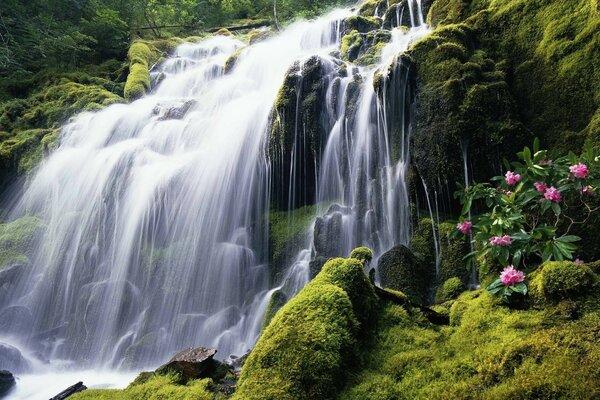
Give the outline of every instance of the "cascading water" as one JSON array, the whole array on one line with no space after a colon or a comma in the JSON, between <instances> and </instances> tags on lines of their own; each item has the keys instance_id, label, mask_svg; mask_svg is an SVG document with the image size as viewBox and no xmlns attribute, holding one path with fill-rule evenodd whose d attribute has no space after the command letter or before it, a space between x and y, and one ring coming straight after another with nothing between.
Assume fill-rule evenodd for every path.
<instances>
[{"instance_id":1,"label":"cascading water","mask_svg":"<svg viewBox=\"0 0 600 400\"><path fill-rule=\"evenodd\" d=\"M269 235L263 220L269 211L273 166L265 151L277 94L291 65L304 62L317 55L329 69L327 96L329 129L318 160L314 160L315 200L321 216L331 203L338 203L316 222L318 226L339 218L335 255L346 255L355 245L370 245L378 255L397 243L407 244L410 237L410 217L406 174L409 160L410 114L410 88L406 68L398 57L411 42L427 33L418 1L410 2L412 30L393 29L391 42L383 49L381 61L374 67L347 66L347 75L333 77L333 66L342 64L335 56L341 40L341 21L352 13L341 9L315 21L295 23L277 36L242 49L232 71L224 73L225 60L245 45L234 38L216 36L198 44L184 43L151 75L156 88L153 94L127 105L114 105L95 113L83 113L63 129L60 146L43 164L10 214L11 219L33 214L45 222L45 232L33 247L29 269L0 300L0 342L10 343L56 365L59 359L78 368L120 367L134 369L157 365L184 347L200 345L218 347L221 357L246 352L256 341L273 286L270 281L267 252ZM289 298L307 283L311 249L301 251L281 282ZM295 186L288 187L290 201L296 197ZM291 157L304 156L298 144ZM297 134L302 137L302 126L296 123Z\"/></svg>"}]
</instances>

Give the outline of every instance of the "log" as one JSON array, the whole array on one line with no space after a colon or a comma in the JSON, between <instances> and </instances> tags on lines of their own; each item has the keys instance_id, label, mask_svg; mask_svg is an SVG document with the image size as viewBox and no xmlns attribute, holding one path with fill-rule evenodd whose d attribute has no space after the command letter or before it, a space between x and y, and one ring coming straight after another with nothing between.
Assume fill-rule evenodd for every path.
<instances>
[{"instance_id":1,"label":"log","mask_svg":"<svg viewBox=\"0 0 600 400\"><path fill-rule=\"evenodd\" d=\"M77 382L79 383L74 384L50 399L51 400L63 400L69 397L74 394L82 391L87 389L87 387L81 382Z\"/></svg>"},{"instance_id":2,"label":"log","mask_svg":"<svg viewBox=\"0 0 600 400\"><path fill-rule=\"evenodd\" d=\"M258 21L258 22L247 24L241 25L237 25L225 27L217 27L206 30L209 32L212 33L219 31L221 29L226 29L230 31L235 31L239 30L252 29L258 28L270 25L271 24L267 21Z\"/></svg>"},{"instance_id":3,"label":"log","mask_svg":"<svg viewBox=\"0 0 600 400\"><path fill-rule=\"evenodd\" d=\"M450 322L449 317L434 310L428 307L410 302L407 298L399 295L393 292L385 290L385 289L375 286L375 291L377 295L381 298L403 306L410 312L412 307L413 308L419 309L428 320L432 323L438 325L449 325Z\"/></svg>"}]
</instances>

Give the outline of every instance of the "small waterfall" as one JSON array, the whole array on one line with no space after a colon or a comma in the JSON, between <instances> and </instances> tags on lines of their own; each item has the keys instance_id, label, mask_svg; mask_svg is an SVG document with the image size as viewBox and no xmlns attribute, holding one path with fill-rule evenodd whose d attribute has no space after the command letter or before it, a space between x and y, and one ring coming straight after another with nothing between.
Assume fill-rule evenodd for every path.
<instances>
[{"instance_id":1,"label":"small waterfall","mask_svg":"<svg viewBox=\"0 0 600 400\"><path fill-rule=\"evenodd\" d=\"M462 153L464 176L464 184L465 189L469 187L470 183L469 173L468 166L468 141L464 140L461 147L462 149ZM468 287L471 289L476 289L480 287L477 273L477 269L474 264L471 268L471 272ZM469 241L470 251L474 252L472 232L469 235ZM473 219L472 218L470 209L468 215L469 220Z\"/></svg>"}]
</instances>

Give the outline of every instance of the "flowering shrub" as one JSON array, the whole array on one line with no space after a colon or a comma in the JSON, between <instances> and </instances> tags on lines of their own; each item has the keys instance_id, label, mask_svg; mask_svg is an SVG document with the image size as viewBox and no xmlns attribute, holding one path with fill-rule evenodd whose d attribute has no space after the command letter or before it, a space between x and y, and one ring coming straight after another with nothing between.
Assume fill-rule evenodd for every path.
<instances>
[{"instance_id":1,"label":"flowering shrub","mask_svg":"<svg viewBox=\"0 0 600 400\"><path fill-rule=\"evenodd\" d=\"M503 299L506 303L510 303L510 296L514 293L518 293L524 295L527 293L527 287L524 282L525 278L525 274L523 272L516 270L511 264L502 271L499 278L490 285L487 289L493 294L501 294Z\"/></svg>"},{"instance_id":2,"label":"flowering shrub","mask_svg":"<svg viewBox=\"0 0 600 400\"><path fill-rule=\"evenodd\" d=\"M592 205L600 184L600 158L589 146L578 158L574 153L550 161L547 151L539 149L539 140L535 140L533 150L527 147L517 155L521 161L510 163L504 162L507 171L505 175L493 178L491 183L474 184L457 192L455 196L459 198L463 206L462 213L455 235L471 234L476 250L467 256L469 267L473 258L486 259L492 258L505 268L500 278L487 289L494 293L502 293L506 299L513 292L526 293L524 275L515 269L526 269L532 264L550 260L572 260L578 248L576 244L581 238L569 233L574 225L583 224L600 208Z\"/></svg>"}]
</instances>

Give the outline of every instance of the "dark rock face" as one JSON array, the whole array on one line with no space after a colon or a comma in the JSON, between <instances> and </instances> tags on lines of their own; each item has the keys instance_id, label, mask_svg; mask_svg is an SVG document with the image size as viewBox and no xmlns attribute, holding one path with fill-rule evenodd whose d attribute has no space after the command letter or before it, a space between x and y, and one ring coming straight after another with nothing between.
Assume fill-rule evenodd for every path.
<instances>
[{"instance_id":1,"label":"dark rock face","mask_svg":"<svg viewBox=\"0 0 600 400\"><path fill-rule=\"evenodd\" d=\"M337 256L341 256L342 249L339 240L342 235L342 220L344 215L348 215L352 212L349 207L341 206L336 204L331 206L325 215L316 219L314 231L314 244L316 253L318 257L327 258Z\"/></svg>"},{"instance_id":2,"label":"dark rock face","mask_svg":"<svg viewBox=\"0 0 600 400\"><path fill-rule=\"evenodd\" d=\"M331 60L314 56L302 63L297 63L289 69L273 108L271 133L268 145L268 154L272 167L272 206L278 210L288 210L313 204L315 197L316 178L321 154L334 121L328 115L327 89L332 81L339 76L341 65Z\"/></svg>"},{"instance_id":3,"label":"dark rock face","mask_svg":"<svg viewBox=\"0 0 600 400\"><path fill-rule=\"evenodd\" d=\"M30 365L17 348L8 344L0 342L0 370L9 370L15 373L22 373L26 372L30 369Z\"/></svg>"},{"instance_id":4,"label":"dark rock face","mask_svg":"<svg viewBox=\"0 0 600 400\"><path fill-rule=\"evenodd\" d=\"M6 370L0 370L0 398L8 395L13 389L16 385L15 379L12 373Z\"/></svg>"},{"instance_id":5,"label":"dark rock face","mask_svg":"<svg viewBox=\"0 0 600 400\"><path fill-rule=\"evenodd\" d=\"M167 363L157 369L155 373L162 374L172 371L177 372L181 377L184 382L193 379L212 378L214 380L221 380L229 371L229 367L223 363L213 359L214 356L218 351L215 349L200 347L198 348L189 348L178 353Z\"/></svg>"},{"instance_id":6,"label":"dark rock face","mask_svg":"<svg viewBox=\"0 0 600 400\"><path fill-rule=\"evenodd\" d=\"M378 265L378 270L382 287L400 291L407 295L410 300L419 304L423 304L426 302L429 285L435 275L435 271L428 268L415 256L409 248L401 245L394 247L385 253L379 258Z\"/></svg>"}]
</instances>

